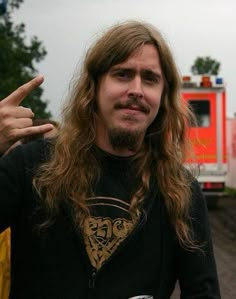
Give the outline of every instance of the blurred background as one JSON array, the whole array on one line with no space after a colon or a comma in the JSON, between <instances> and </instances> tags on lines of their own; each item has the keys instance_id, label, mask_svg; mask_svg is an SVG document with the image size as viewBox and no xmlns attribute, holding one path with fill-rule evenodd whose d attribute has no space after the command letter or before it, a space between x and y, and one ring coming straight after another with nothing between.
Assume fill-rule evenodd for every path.
<instances>
[{"instance_id":1,"label":"blurred background","mask_svg":"<svg viewBox=\"0 0 236 299\"><path fill-rule=\"evenodd\" d=\"M198 128L192 128L191 132L193 140L197 129L201 145L195 144L195 149L198 155L199 171L199 179L208 203L210 220L222 294L222 298L228 299L236 298L236 182L236 86L235 81L236 59L236 19L235 15L236 5L234 0L145 0L98 0L56 0L52 1L42 0L0 0L0 99L2 99L19 86L40 73L45 76L45 82L26 99L22 104L32 108L38 118L52 118L60 122L60 113L61 107L67 95L72 76L77 74L86 51L92 42L109 26L127 19L135 19L150 22L158 28L168 42L176 60L180 72L186 81L183 85L183 96L193 107L199 121ZM172 298L179 298L178 285ZM218 87L211 77L220 81ZM194 81L196 74L199 81ZM203 96L200 92L205 88Z\"/></svg>"}]
</instances>

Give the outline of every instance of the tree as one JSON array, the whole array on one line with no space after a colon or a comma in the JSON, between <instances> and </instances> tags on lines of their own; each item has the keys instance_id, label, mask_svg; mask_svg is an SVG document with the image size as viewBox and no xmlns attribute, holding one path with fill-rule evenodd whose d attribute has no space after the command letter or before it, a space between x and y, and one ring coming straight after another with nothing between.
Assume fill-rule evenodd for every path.
<instances>
[{"instance_id":1,"label":"tree","mask_svg":"<svg viewBox=\"0 0 236 299\"><path fill-rule=\"evenodd\" d=\"M26 42L25 27L24 23L14 25L12 21L12 13L14 9L18 9L24 0L8 0L8 4L6 12L0 17L0 92L0 99L4 98L19 86L25 83L37 75L37 71L35 64L43 60L46 55L46 50L36 36L32 37L29 42ZM41 99L43 92L42 86L31 92L30 97L26 97L22 104L26 107L30 107L34 112L36 118L50 118L51 114L47 109L47 101Z\"/></svg>"},{"instance_id":2,"label":"tree","mask_svg":"<svg viewBox=\"0 0 236 299\"><path fill-rule=\"evenodd\" d=\"M1 15L6 13L7 5L7 1L9 0L0 0L0 15Z\"/></svg>"},{"instance_id":3,"label":"tree","mask_svg":"<svg viewBox=\"0 0 236 299\"><path fill-rule=\"evenodd\" d=\"M206 57L197 57L194 62L194 63L191 68L191 70L192 74L197 75L218 75L220 67L220 63L217 61L208 56L204 56Z\"/></svg>"}]
</instances>

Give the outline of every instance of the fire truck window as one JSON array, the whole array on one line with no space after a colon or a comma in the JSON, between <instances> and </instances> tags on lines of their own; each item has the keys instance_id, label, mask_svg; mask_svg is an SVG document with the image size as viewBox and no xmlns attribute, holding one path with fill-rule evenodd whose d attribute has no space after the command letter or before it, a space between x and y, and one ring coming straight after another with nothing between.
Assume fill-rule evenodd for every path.
<instances>
[{"instance_id":1,"label":"fire truck window","mask_svg":"<svg viewBox=\"0 0 236 299\"><path fill-rule=\"evenodd\" d=\"M197 126L200 127L209 127L210 125L210 104L209 100L189 100L189 104L196 117L197 121ZM194 125L192 124L192 126L196 126Z\"/></svg>"}]
</instances>

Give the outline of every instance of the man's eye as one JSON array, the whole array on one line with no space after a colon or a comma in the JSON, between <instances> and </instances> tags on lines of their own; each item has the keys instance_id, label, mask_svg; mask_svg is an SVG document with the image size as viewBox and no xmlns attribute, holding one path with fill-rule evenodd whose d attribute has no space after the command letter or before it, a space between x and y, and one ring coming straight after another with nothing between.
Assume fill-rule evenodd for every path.
<instances>
[{"instance_id":1,"label":"man's eye","mask_svg":"<svg viewBox=\"0 0 236 299\"><path fill-rule=\"evenodd\" d=\"M144 79L146 82L152 84L150 83L154 84L155 82L155 84L159 82L159 78L153 75L148 75L144 77Z\"/></svg>"},{"instance_id":2,"label":"man's eye","mask_svg":"<svg viewBox=\"0 0 236 299\"><path fill-rule=\"evenodd\" d=\"M128 72L126 71L119 71L118 73L117 71L117 76L121 78L128 78L129 76Z\"/></svg>"},{"instance_id":3,"label":"man's eye","mask_svg":"<svg viewBox=\"0 0 236 299\"><path fill-rule=\"evenodd\" d=\"M130 79L132 75L131 72L130 72L127 70L117 70L117 71L113 73L113 76L121 80L126 80Z\"/></svg>"}]
</instances>

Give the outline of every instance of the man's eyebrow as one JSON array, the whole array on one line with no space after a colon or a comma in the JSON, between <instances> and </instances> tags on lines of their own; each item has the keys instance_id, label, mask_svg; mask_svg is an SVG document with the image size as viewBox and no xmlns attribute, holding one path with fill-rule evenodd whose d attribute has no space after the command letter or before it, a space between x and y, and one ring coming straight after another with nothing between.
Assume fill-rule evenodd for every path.
<instances>
[{"instance_id":1,"label":"man's eyebrow","mask_svg":"<svg viewBox=\"0 0 236 299\"><path fill-rule=\"evenodd\" d=\"M162 77L161 71L150 69L145 69L141 71L143 73L152 75L160 77Z\"/></svg>"},{"instance_id":2,"label":"man's eyebrow","mask_svg":"<svg viewBox=\"0 0 236 299\"><path fill-rule=\"evenodd\" d=\"M161 71L151 69L148 68L146 69L141 70L141 73L143 73L156 76L157 77L162 78L162 76ZM119 66L114 66L112 67L111 67L110 71L112 72L121 70L124 71L131 71L136 72L136 69L131 67Z\"/></svg>"},{"instance_id":3,"label":"man's eyebrow","mask_svg":"<svg viewBox=\"0 0 236 299\"><path fill-rule=\"evenodd\" d=\"M131 67L126 67L118 66L115 66L111 67L110 71L113 71L111 72L116 71L122 70L127 71L136 71Z\"/></svg>"}]
</instances>

